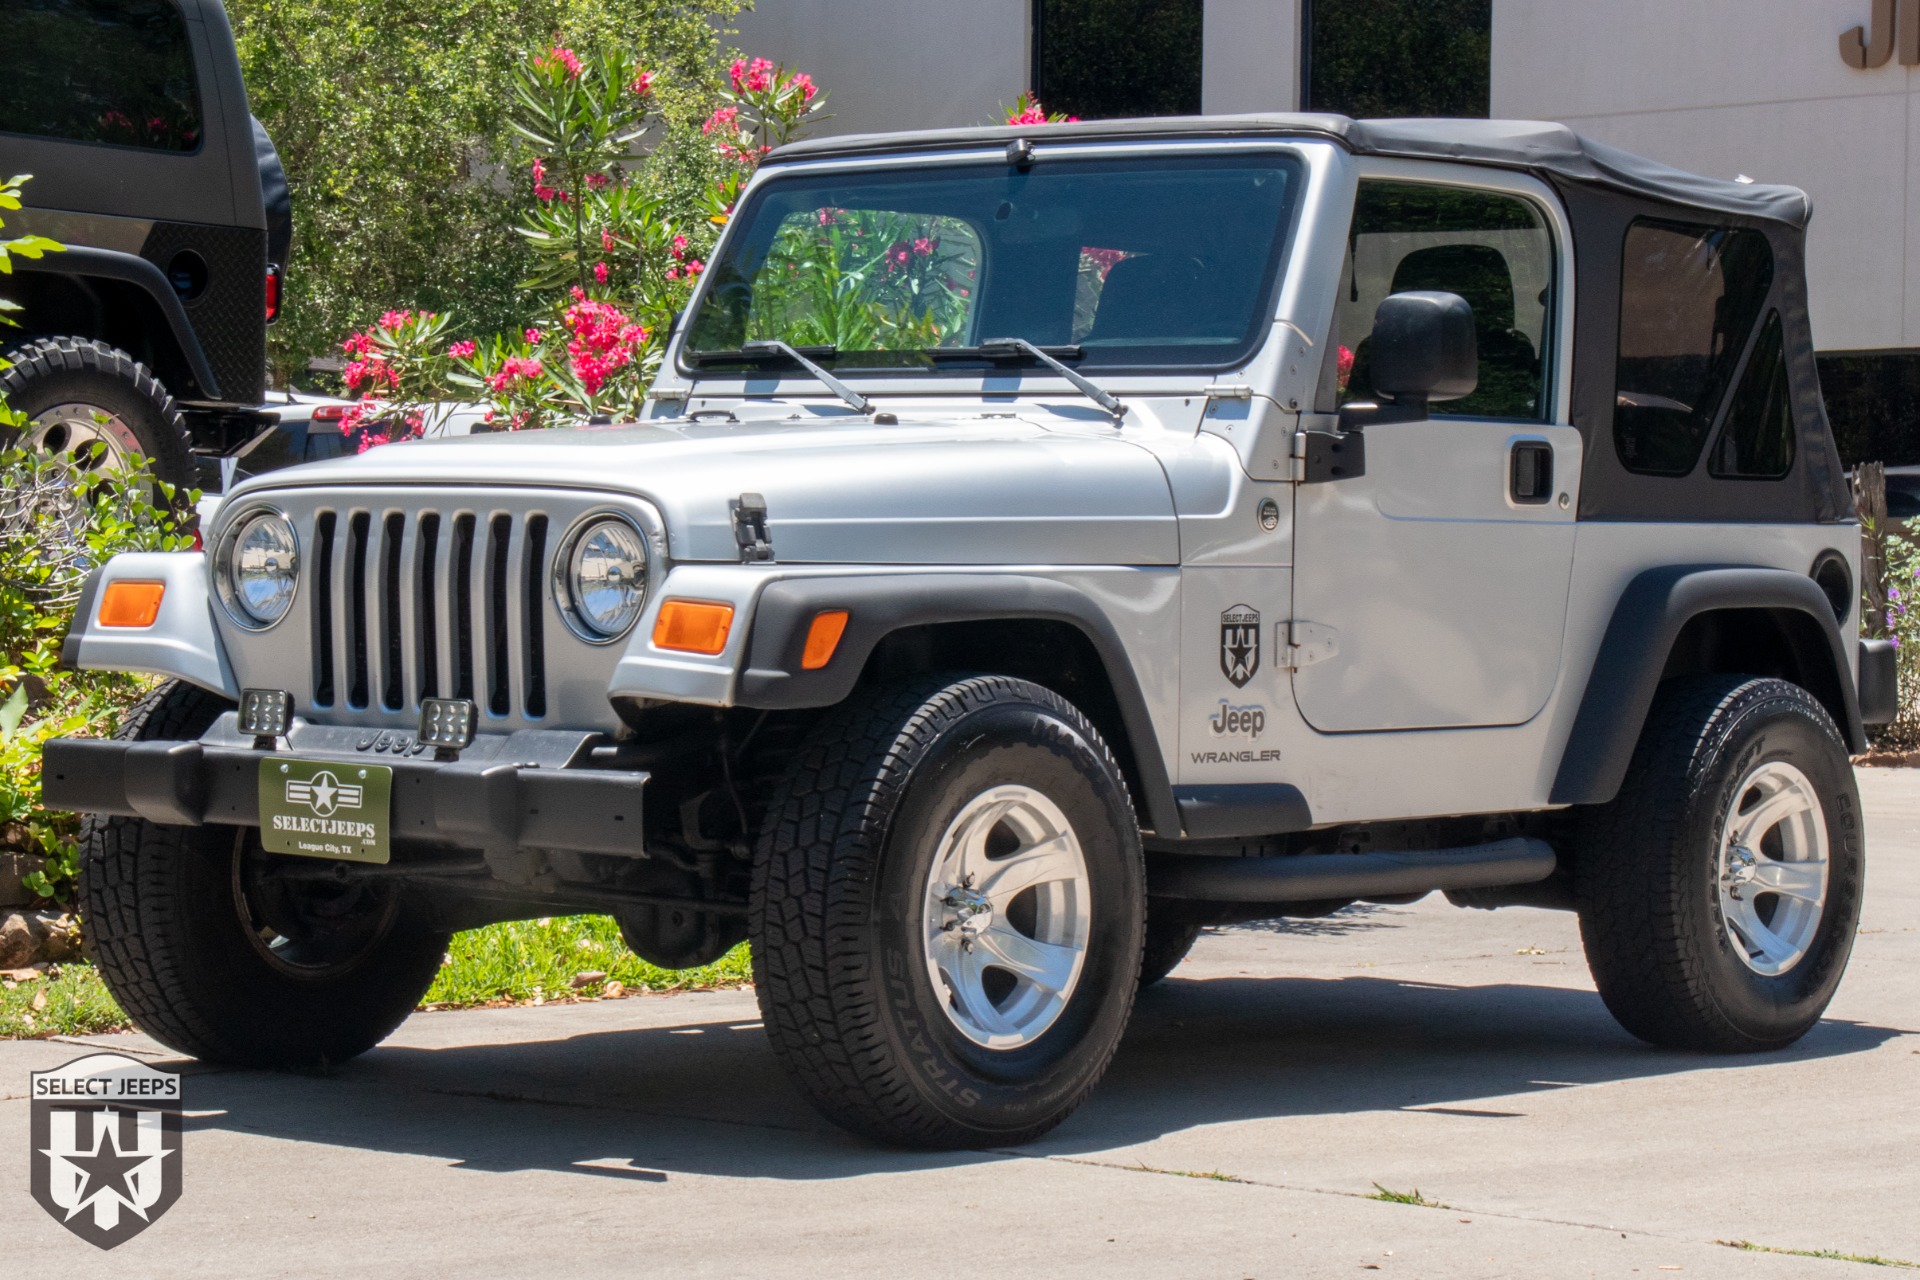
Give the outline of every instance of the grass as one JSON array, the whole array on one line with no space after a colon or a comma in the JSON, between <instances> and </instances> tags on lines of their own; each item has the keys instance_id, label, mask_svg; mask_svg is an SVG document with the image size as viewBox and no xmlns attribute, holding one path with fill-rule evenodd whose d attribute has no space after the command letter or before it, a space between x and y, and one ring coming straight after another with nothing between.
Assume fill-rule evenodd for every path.
<instances>
[{"instance_id":1,"label":"grass","mask_svg":"<svg viewBox=\"0 0 1920 1280\"><path fill-rule=\"evenodd\" d=\"M645 962L626 948L612 919L601 915L504 923L455 935L442 969L420 1005L426 1010L561 1003L653 992L737 987L752 980L747 948L743 943L711 965L674 972ZM22 982L0 981L0 1040L98 1034L129 1029L129 1023L91 964L57 966L38 978Z\"/></svg>"},{"instance_id":2,"label":"grass","mask_svg":"<svg viewBox=\"0 0 1920 1280\"><path fill-rule=\"evenodd\" d=\"M1920 1263L1883 1257L1878 1255L1864 1255L1832 1250L1803 1250L1761 1245L1742 1240L1738 1241L1721 1240L1716 1243L1742 1251L1841 1261L1899 1269L1920 1270Z\"/></svg>"},{"instance_id":3,"label":"grass","mask_svg":"<svg viewBox=\"0 0 1920 1280\"><path fill-rule=\"evenodd\" d=\"M1377 1201L1434 1208L1448 1208L1444 1205L1424 1198L1418 1189L1407 1191L1393 1191L1374 1181L1375 1192L1365 1198Z\"/></svg>"}]
</instances>

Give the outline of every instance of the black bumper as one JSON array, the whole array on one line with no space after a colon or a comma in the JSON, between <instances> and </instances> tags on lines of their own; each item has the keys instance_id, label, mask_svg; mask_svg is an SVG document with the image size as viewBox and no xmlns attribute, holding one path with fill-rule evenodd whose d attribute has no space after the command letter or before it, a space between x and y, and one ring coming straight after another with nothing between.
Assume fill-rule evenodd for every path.
<instances>
[{"instance_id":1,"label":"black bumper","mask_svg":"<svg viewBox=\"0 0 1920 1280\"><path fill-rule=\"evenodd\" d=\"M480 850L532 848L623 856L642 856L645 772L578 766L592 735L559 733L521 733L478 742L457 761L443 762L415 754L385 749L392 735L301 726L286 753L265 752L231 740L231 715L200 741L49 740L44 749L42 782L45 806L53 810L138 817L168 825L259 826L259 761L280 756L392 768L392 839L421 840ZM380 750L357 749L356 743L373 739L383 744Z\"/></svg>"}]
</instances>

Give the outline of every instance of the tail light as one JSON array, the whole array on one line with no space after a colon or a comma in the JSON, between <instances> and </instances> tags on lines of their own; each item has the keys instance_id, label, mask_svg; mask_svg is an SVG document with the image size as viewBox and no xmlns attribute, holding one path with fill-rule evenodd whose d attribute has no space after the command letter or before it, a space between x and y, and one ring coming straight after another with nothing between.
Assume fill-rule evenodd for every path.
<instances>
[{"instance_id":1,"label":"tail light","mask_svg":"<svg viewBox=\"0 0 1920 1280\"><path fill-rule=\"evenodd\" d=\"M266 269L264 290L265 316L267 322L271 323L277 320L281 305L282 287L282 271L279 264L269 263Z\"/></svg>"}]
</instances>

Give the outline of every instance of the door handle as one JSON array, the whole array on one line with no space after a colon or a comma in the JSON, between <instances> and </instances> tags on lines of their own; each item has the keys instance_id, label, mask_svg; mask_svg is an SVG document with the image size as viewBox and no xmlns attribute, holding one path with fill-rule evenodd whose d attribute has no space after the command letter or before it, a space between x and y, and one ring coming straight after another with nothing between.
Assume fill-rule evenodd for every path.
<instances>
[{"instance_id":1,"label":"door handle","mask_svg":"<svg viewBox=\"0 0 1920 1280\"><path fill-rule=\"evenodd\" d=\"M1518 504L1543 505L1550 501L1554 484L1553 464L1554 458L1551 443L1537 440L1521 440L1514 443L1510 451L1509 490L1511 499Z\"/></svg>"}]
</instances>

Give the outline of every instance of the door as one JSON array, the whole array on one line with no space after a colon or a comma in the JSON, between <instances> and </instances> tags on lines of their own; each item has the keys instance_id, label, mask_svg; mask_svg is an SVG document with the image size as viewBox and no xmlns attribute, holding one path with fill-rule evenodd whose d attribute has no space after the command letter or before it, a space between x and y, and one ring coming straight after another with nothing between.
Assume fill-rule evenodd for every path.
<instances>
[{"instance_id":1,"label":"door","mask_svg":"<svg viewBox=\"0 0 1920 1280\"><path fill-rule=\"evenodd\" d=\"M1559 315L1556 237L1544 204L1514 192L1376 179L1361 182L1337 320L1342 351L1341 403L1371 399L1368 348L1374 310L1390 292L1440 290L1462 295L1475 309L1479 384L1467 398L1433 404L1426 420L1365 426L1365 474L1297 487L1292 641L1294 698L1307 723L1325 732L1511 725L1527 721L1544 706L1558 673L1573 552L1581 453L1579 434L1551 413Z\"/></svg>"}]
</instances>

